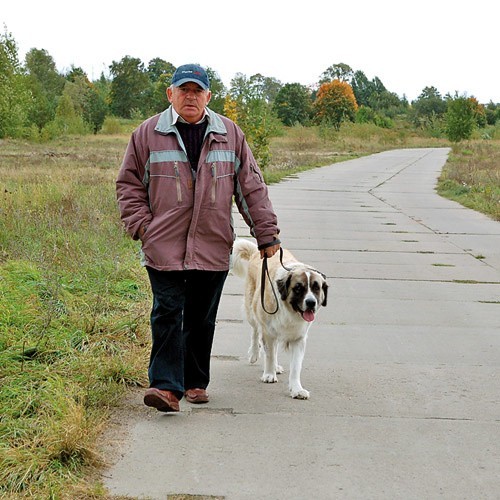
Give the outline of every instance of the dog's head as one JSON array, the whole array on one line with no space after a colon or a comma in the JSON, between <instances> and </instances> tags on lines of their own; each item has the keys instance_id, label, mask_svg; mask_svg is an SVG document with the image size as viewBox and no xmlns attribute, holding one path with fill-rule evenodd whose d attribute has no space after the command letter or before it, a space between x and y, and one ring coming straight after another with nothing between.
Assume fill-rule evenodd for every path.
<instances>
[{"instance_id":1,"label":"dog's head","mask_svg":"<svg viewBox=\"0 0 500 500\"><path fill-rule=\"evenodd\" d=\"M300 265L293 268L283 277L277 280L277 286L282 300L284 301L307 322L311 322L315 319L315 315L321 306L326 306L327 300L328 285L326 281L326 276L318 271L307 266Z\"/></svg>"}]
</instances>

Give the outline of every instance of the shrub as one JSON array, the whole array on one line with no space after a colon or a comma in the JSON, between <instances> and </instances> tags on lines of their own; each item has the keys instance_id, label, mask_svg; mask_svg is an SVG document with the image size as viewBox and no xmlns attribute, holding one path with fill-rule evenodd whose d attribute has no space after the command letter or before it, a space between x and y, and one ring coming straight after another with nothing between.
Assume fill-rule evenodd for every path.
<instances>
[{"instance_id":1,"label":"shrub","mask_svg":"<svg viewBox=\"0 0 500 500\"><path fill-rule=\"evenodd\" d=\"M449 140L453 142L460 142L461 140L470 139L476 122L475 117L475 109L474 102L470 99L464 96L459 96L457 95L448 101L448 106L446 116L446 134Z\"/></svg>"}]
</instances>

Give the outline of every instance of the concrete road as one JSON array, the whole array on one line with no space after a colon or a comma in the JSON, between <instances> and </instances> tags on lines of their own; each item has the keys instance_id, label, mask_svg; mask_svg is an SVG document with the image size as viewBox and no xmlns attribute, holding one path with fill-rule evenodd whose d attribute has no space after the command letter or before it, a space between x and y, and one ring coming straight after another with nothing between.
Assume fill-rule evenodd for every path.
<instances>
[{"instance_id":1,"label":"concrete road","mask_svg":"<svg viewBox=\"0 0 500 500\"><path fill-rule=\"evenodd\" d=\"M261 365L249 365L246 358L250 331L242 312L243 281L230 275L222 302L213 354L210 404L196 407L183 401L180 414L160 414L143 407L138 393L127 404L137 407L135 417L119 426L124 436L118 443L113 466L106 473L105 483L112 494L165 500L168 494L204 495L237 500L368 499L500 499L500 223L438 196L433 189L449 152L446 148L390 151L306 172L269 188L280 222L283 243L300 259L325 272L330 283L329 302L311 327L302 375L303 386L312 392L310 401L292 400L287 393L287 372L274 384L260 383ZM237 218L237 233L249 235L244 223ZM287 367L286 352L280 360Z\"/></svg>"}]
</instances>

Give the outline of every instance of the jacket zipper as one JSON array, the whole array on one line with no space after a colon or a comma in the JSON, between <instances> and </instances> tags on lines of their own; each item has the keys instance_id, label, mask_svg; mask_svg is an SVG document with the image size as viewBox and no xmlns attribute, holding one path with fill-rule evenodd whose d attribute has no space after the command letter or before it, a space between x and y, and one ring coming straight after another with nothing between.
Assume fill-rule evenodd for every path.
<instances>
[{"instance_id":1,"label":"jacket zipper","mask_svg":"<svg viewBox=\"0 0 500 500\"><path fill-rule=\"evenodd\" d=\"M177 199L178 203L181 203L182 199L181 183L180 174L178 166L178 161L174 162L174 168L176 180L177 195Z\"/></svg>"},{"instance_id":2,"label":"jacket zipper","mask_svg":"<svg viewBox=\"0 0 500 500\"><path fill-rule=\"evenodd\" d=\"M212 193L211 198L212 204L215 204L216 200L216 195L217 175L217 170L216 163L215 161L212 165L211 169L212 177Z\"/></svg>"}]
</instances>

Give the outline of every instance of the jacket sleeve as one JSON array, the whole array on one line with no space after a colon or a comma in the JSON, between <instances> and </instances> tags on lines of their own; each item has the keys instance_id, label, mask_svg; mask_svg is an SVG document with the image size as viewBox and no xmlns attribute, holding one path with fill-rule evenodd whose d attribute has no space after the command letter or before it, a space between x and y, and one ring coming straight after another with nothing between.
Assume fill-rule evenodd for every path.
<instances>
[{"instance_id":1,"label":"jacket sleeve","mask_svg":"<svg viewBox=\"0 0 500 500\"><path fill-rule=\"evenodd\" d=\"M278 237L280 231L278 225L277 217L274 211L269 195L267 186L264 181L262 174L248 145L242 132L239 131L240 135L239 146L237 149L237 155L240 162L236 172L236 178L235 201L239 211L250 228L250 232L256 239L259 247L264 247L279 242Z\"/></svg>"},{"instance_id":2,"label":"jacket sleeve","mask_svg":"<svg viewBox=\"0 0 500 500\"><path fill-rule=\"evenodd\" d=\"M116 188L117 198L121 219L128 234L135 240L139 239L139 231L142 226L147 226L152 219L147 188L143 182L146 172L146 167L149 157L146 144L139 140L140 136L140 131L135 131L132 135L127 147L121 167L116 182Z\"/></svg>"}]
</instances>

